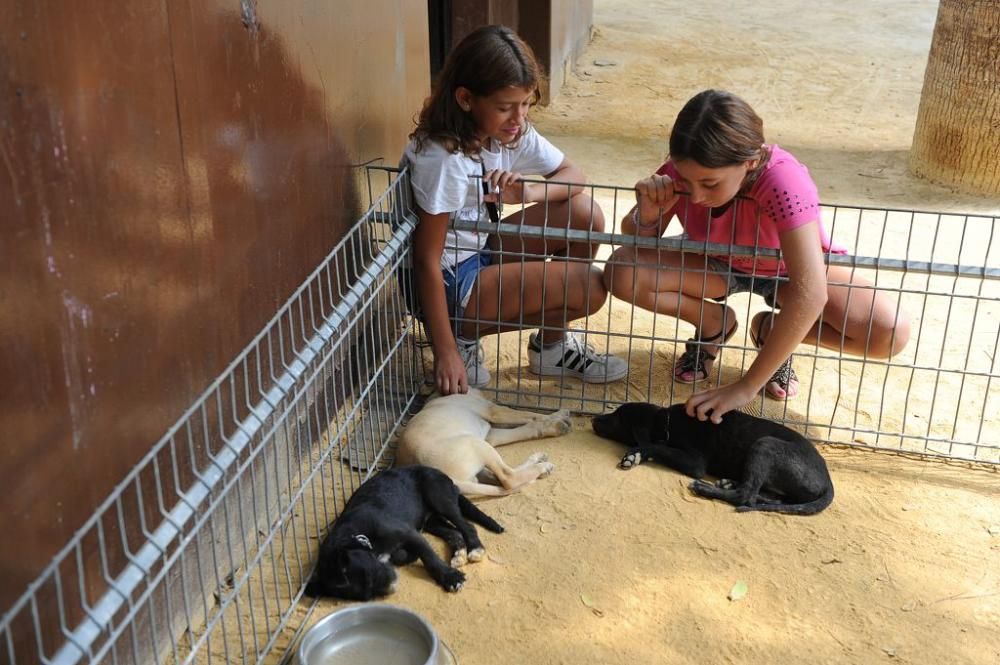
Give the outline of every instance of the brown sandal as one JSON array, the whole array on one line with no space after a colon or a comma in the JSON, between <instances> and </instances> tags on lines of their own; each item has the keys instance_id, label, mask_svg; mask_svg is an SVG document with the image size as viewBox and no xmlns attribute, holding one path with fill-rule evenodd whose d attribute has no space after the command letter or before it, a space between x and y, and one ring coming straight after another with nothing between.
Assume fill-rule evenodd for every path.
<instances>
[{"instance_id":1,"label":"brown sandal","mask_svg":"<svg viewBox=\"0 0 1000 665\"><path fill-rule=\"evenodd\" d=\"M689 339L685 346L685 351L677 360L674 367L673 377L675 381L687 384L692 384L709 378L705 366L705 361L715 361L718 356L701 348L707 344L718 346L722 346L734 335L738 328L738 321L736 321L727 333L722 331L710 337L704 337L696 332L696 336ZM684 378L684 374L692 371L693 377L689 379Z\"/></svg>"}]
</instances>

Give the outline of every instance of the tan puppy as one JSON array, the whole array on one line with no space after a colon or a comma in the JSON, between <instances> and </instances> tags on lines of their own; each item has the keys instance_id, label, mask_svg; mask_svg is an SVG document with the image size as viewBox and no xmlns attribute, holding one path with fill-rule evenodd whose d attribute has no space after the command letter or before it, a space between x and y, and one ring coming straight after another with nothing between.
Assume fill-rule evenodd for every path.
<instances>
[{"instance_id":1,"label":"tan puppy","mask_svg":"<svg viewBox=\"0 0 1000 665\"><path fill-rule=\"evenodd\" d=\"M570 430L569 412L561 411L548 415L520 411L494 404L473 388L466 394L457 394L432 399L411 420L401 434L396 459L398 465L419 464L437 468L453 480L463 495L481 495L500 496L508 494L552 472L554 466L544 453L533 453L522 466L513 468L506 464L494 447L515 442L564 434ZM494 477L499 485L480 482L479 477L485 470Z\"/></svg>"}]
</instances>

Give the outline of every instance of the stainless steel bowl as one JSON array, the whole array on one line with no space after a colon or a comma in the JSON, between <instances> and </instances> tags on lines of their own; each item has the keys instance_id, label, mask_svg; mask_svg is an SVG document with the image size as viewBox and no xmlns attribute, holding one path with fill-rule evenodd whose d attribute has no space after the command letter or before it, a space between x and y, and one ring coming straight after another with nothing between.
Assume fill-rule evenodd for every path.
<instances>
[{"instance_id":1,"label":"stainless steel bowl","mask_svg":"<svg viewBox=\"0 0 1000 665\"><path fill-rule=\"evenodd\" d=\"M352 605L327 615L307 630L299 646L297 654L299 665L449 665L455 662L449 650L445 647L427 621L417 614L404 608L384 603Z\"/></svg>"}]
</instances>

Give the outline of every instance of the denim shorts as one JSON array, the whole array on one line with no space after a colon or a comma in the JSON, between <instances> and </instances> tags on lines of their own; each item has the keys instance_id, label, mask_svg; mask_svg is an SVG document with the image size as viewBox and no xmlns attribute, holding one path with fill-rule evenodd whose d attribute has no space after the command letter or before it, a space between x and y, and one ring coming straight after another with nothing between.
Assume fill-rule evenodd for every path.
<instances>
[{"instance_id":1,"label":"denim shorts","mask_svg":"<svg viewBox=\"0 0 1000 665\"><path fill-rule=\"evenodd\" d=\"M492 262L492 254L488 251L482 251L477 254L464 260L451 270L442 270L444 282L446 299L449 315L452 320L462 318L473 288L480 272Z\"/></svg>"},{"instance_id":2,"label":"denim shorts","mask_svg":"<svg viewBox=\"0 0 1000 665\"><path fill-rule=\"evenodd\" d=\"M776 294L780 278L763 275L753 275L737 271L727 261L714 257L707 257L709 272L718 275L728 282L726 295L712 299L718 302L723 302L731 295L747 292L757 294L764 298L765 302L774 309L779 309L776 299Z\"/></svg>"},{"instance_id":3,"label":"denim shorts","mask_svg":"<svg viewBox=\"0 0 1000 665\"><path fill-rule=\"evenodd\" d=\"M466 259L451 269L442 269L446 302L449 316L453 321L463 316L479 273L492 262L492 254L488 251L482 251L477 254ZM400 268L397 276L408 308L411 314L422 320L422 314L419 305L414 277L411 268Z\"/></svg>"}]
</instances>

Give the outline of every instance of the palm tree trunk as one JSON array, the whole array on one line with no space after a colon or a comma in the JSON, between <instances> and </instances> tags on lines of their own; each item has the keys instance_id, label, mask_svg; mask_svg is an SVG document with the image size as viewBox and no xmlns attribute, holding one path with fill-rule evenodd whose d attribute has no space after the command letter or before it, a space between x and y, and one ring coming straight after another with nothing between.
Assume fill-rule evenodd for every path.
<instances>
[{"instance_id":1,"label":"palm tree trunk","mask_svg":"<svg viewBox=\"0 0 1000 665\"><path fill-rule=\"evenodd\" d=\"M909 164L914 174L967 192L1000 195L1000 0L941 0L926 69Z\"/></svg>"}]
</instances>

